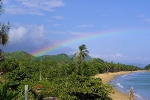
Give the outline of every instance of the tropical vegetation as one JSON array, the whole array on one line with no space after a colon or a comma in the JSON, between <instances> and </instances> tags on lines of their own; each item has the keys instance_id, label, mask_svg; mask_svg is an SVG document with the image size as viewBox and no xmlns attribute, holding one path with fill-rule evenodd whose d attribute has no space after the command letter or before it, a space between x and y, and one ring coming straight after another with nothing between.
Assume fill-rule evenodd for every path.
<instances>
[{"instance_id":1,"label":"tropical vegetation","mask_svg":"<svg viewBox=\"0 0 150 100\"><path fill-rule=\"evenodd\" d=\"M108 84L103 84L101 79L97 79L93 77L97 74L102 73L112 72L125 71L130 71L139 70L139 68L135 66L127 65L119 63L109 62L107 62L99 58L92 58L86 61L85 59L88 52L86 52L87 54L83 53L84 50L88 50L85 48L81 50L79 45L79 52L83 52L81 53L75 53L78 54L84 54L82 55L76 55L73 60L72 58L73 57L66 54L50 55L45 55L37 57L27 53L28 52L22 51L4 53L6 59L2 62L0 64L0 72L3 72L0 77L1 77L0 80L3 85L0 85L1 89L6 88L13 93L14 93L15 98L11 99L14 100L20 100L24 99L24 86L27 85L29 86L28 98L32 100L36 100L39 99L39 100L45 97L56 97L60 99L61 100L94 100L112 100L109 96L109 94L113 92L112 87ZM80 57L82 58L77 58Z\"/></svg>"},{"instance_id":2,"label":"tropical vegetation","mask_svg":"<svg viewBox=\"0 0 150 100\"><path fill-rule=\"evenodd\" d=\"M8 38L9 40L8 33L10 27L8 22L8 25L6 25L2 23L0 23L0 45L4 45L3 46L7 44L8 42ZM0 61L4 60L4 57L2 49L0 47ZM1 0L0 1L0 16L3 11L4 11L2 7L2 3Z\"/></svg>"},{"instance_id":3,"label":"tropical vegetation","mask_svg":"<svg viewBox=\"0 0 150 100\"><path fill-rule=\"evenodd\" d=\"M150 70L150 64L146 65L144 69L146 70Z\"/></svg>"}]
</instances>

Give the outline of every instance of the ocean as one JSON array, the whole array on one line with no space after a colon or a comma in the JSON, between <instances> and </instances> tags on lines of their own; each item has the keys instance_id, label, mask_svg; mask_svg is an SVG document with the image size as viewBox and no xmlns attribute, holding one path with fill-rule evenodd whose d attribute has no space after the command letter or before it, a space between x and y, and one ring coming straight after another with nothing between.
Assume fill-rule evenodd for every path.
<instances>
[{"instance_id":1,"label":"ocean","mask_svg":"<svg viewBox=\"0 0 150 100\"><path fill-rule=\"evenodd\" d=\"M118 76L109 83L120 91L124 93L129 94L129 90L130 90L132 86L134 89L134 95L136 99L137 100L150 100L150 72L133 72L133 73L125 75Z\"/></svg>"}]
</instances>

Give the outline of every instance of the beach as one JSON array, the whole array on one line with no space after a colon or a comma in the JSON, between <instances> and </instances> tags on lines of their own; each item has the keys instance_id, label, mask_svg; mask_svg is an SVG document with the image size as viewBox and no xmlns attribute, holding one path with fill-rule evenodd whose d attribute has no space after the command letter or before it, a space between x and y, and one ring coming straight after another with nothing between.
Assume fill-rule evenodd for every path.
<instances>
[{"instance_id":1,"label":"beach","mask_svg":"<svg viewBox=\"0 0 150 100\"><path fill-rule=\"evenodd\" d=\"M120 75L129 74L133 72L130 71L120 71L122 72L109 73L99 74L94 77L97 78L101 78L103 83L106 84L107 84L117 76ZM114 93L109 96L114 100L129 100L129 94L125 94L119 91L115 88L113 88L114 92Z\"/></svg>"}]
</instances>

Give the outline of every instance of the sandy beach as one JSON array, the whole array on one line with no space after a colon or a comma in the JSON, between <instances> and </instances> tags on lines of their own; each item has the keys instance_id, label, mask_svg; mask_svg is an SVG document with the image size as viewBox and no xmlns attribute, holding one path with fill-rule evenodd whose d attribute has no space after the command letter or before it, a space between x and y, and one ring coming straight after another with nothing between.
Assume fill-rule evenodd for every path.
<instances>
[{"instance_id":1,"label":"sandy beach","mask_svg":"<svg viewBox=\"0 0 150 100\"><path fill-rule=\"evenodd\" d=\"M116 76L121 75L132 73L133 72L127 71L121 71L123 72L109 73L99 74L95 76L97 78L101 78L104 84L107 84L116 77ZM125 94L119 91L115 88L114 89L114 94L111 94L110 97L114 100L129 100L129 95L127 94Z\"/></svg>"}]
</instances>

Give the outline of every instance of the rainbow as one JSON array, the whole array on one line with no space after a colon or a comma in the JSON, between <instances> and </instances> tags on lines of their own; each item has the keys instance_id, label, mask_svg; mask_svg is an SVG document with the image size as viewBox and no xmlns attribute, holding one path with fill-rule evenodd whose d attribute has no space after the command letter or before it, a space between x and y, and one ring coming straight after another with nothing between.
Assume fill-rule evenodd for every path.
<instances>
[{"instance_id":1,"label":"rainbow","mask_svg":"<svg viewBox=\"0 0 150 100\"><path fill-rule=\"evenodd\" d=\"M125 34L131 34L136 32L139 33L139 31L135 30L137 31L133 30L135 31L127 30L129 31L124 30L122 31L112 31L102 32L95 34L91 34L85 35L75 38L69 39L60 43L52 45L50 45L46 47L35 51L36 52L31 53L32 55L37 56L41 56L51 52L59 49L65 46L70 46L68 45L74 44L80 42L86 41L97 38L101 38L111 36L113 36Z\"/></svg>"}]
</instances>

